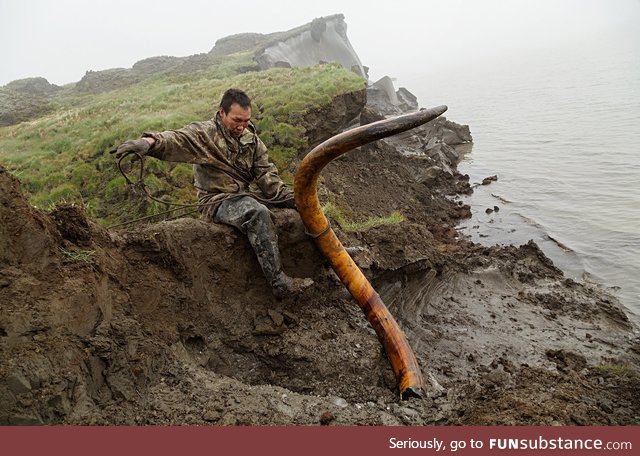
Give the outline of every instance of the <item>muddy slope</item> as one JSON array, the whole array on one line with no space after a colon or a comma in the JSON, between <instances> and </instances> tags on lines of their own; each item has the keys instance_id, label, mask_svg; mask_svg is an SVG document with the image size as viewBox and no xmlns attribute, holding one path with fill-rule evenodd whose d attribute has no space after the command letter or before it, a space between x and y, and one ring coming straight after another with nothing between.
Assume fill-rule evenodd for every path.
<instances>
[{"instance_id":1,"label":"muddy slope","mask_svg":"<svg viewBox=\"0 0 640 456\"><path fill-rule=\"evenodd\" d=\"M187 218L112 232L97 226L77 206L61 206L49 215L31 208L20 193L18 181L0 169L0 424L381 424L640 424L639 386L640 344L634 329L615 299L602 291L566 280L534 244L519 247L483 248L457 238L454 225L469 209L455 202L455 194L469 191L467 179L455 173L423 173L434 165L427 157L405 157L391 143L380 142L334 162L323 172L322 198L337 201L357 216L384 215L399 209L407 218L406 222L348 233L337 230L345 243L360 248L355 258L374 284L408 336L429 383L429 398L399 403L394 376L373 331L306 235L295 210L274 210L286 270L294 275L312 277L316 284L303 295L278 302L272 296L246 240L230 228Z\"/></svg>"}]
</instances>

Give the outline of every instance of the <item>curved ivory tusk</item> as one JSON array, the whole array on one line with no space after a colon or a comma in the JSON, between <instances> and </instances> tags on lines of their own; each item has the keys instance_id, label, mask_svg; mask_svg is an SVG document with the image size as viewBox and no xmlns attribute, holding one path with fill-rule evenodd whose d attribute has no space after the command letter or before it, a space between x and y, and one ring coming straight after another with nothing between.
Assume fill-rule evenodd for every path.
<instances>
[{"instance_id":1,"label":"curved ivory tusk","mask_svg":"<svg viewBox=\"0 0 640 456\"><path fill-rule=\"evenodd\" d=\"M402 399L414 396L420 397L424 386L422 375L414 354L403 332L374 289L339 241L322 211L317 194L317 182L321 171L332 160L353 149L373 141L414 128L436 118L447 110L447 106L439 106L434 108L379 121L344 132L333 137L313 149L302 161L296 171L294 189L296 205L307 230L314 239L318 247L330 262L334 270L362 309L378 336L388 355L399 385L400 394Z\"/></svg>"}]
</instances>

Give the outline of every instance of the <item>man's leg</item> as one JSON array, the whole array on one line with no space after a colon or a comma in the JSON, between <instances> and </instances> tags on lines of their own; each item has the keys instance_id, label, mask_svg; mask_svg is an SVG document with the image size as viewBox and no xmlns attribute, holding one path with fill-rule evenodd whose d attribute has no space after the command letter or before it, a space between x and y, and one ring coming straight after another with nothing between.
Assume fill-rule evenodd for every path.
<instances>
[{"instance_id":1,"label":"man's leg","mask_svg":"<svg viewBox=\"0 0 640 456\"><path fill-rule=\"evenodd\" d=\"M286 275L282 270L280 255L276 231L269 211L265 205L250 197L242 197L225 200L221 203L214 218L215 222L234 226L246 235L256 254L259 263L267 280L271 286L276 297L281 298L288 294L297 292L313 283L312 279L294 279Z\"/></svg>"}]
</instances>

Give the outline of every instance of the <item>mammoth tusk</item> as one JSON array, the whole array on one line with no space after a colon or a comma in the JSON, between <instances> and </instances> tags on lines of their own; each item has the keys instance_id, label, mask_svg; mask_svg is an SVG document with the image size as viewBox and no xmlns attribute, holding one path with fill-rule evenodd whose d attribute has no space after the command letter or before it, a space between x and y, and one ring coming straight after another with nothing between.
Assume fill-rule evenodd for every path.
<instances>
[{"instance_id":1,"label":"mammoth tusk","mask_svg":"<svg viewBox=\"0 0 640 456\"><path fill-rule=\"evenodd\" d=\"M397 379L401 398L422 397L424 383L418 363L405 335L379 296L338 239L322 211L317 193L317 182L321 171L332 160L353 149L376 140L414 128L436 118L447 110L446 105L382 120L341 133L329 139L313 149L301 162L295 174L294 193L297 207L307 231L314 239L321 252L326 256L336 273L363 311L386 351Z\"/></svg>"}]
</instances>

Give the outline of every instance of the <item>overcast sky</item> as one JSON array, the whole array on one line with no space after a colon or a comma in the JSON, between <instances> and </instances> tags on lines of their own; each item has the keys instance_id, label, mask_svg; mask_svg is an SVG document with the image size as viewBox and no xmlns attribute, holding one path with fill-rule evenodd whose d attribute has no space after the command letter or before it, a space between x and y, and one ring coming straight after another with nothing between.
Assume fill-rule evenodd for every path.
<instances>
[{"instance_id":1,"label":"overcast sky","mask_svg":"<svg viewBox=\"0 0 640 456\"><path fill-rule=\"evenodd\" d=\"M436 71L444 71L471 63L501 59L533 49L552 49L567 43L586 41L606 29L632 26L640 30L640 0L484 0L480 1L428 0L347 1L343 0L244 0L240 2L212 0L117 0L101 1L79 0L0 0L0 86L20 77L43 76L56 85L79 81L86 71L131 66L140 59L160 55L183 56L210 51L217 39L234 33L247 32L267 33L286 30L310 22L313 18L338 13L344 13L351 43L365 65L369 66L372 79L385 75L405 80ZM631 38L640 40L640 31Z\"/></svg>"}]
</instances>

